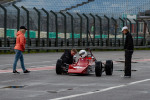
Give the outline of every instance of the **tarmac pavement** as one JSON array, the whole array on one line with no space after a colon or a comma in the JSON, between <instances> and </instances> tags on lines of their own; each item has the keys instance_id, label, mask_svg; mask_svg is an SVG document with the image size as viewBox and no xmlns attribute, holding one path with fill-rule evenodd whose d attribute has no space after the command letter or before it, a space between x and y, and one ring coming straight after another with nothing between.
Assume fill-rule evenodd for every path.
<instances>
[{"instance_id":1,"label":"tarmac pavement","mask_svg":"<svg viewBox=\"0 0 150 100\"><path fill-rule=\"evenodd\" d=\"M138 50L133 53L132 66L132 78L124 78L120 76L124 74L124 51L93 51L94 56L99 60L104 62L107 60L113 60L114 64L114 70L112 76L106 76L105 71L101 77L96 77L94 73L89 75L56 75L55 71L55 67L57 59L62 55L62 52L46 53L24 54L24 61L27 69L28 69L32 72L27 74L22 73L22 70L20 66L20 62L18 62L17 70L21 73L19 74L12 74L12 66L14 58L14 54L4 54L0 55L0 100L150 100L150 73L150 50Z\"/></svg>"}]
</instances>

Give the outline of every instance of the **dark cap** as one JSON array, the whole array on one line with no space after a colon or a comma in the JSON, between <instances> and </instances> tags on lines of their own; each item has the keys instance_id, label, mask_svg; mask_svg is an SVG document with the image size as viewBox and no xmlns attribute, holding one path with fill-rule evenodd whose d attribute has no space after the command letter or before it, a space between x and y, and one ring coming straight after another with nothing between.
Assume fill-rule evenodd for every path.
<instances>
[{"instance_id":1,"label":"dark cap","mask_svg":"<svg viewBox=\"0 0 150 100\"><path fill-rule=\"evenodd\" d=\"M20 29L24 29L27 30L27 29L25 26L21 26Z\"/></svg>"}]
</instances>

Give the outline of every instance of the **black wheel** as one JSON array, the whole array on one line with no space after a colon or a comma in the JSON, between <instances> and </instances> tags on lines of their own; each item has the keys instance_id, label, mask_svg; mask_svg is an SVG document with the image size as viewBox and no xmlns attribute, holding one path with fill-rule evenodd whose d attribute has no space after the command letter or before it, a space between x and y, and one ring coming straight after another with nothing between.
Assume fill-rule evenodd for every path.
<instances>
[{"instance_id":1,"label":"black wheel","mask_svg":"<svg viewBox=\"0 0 150 100\"><path fill-rule=\"evenodd\" d=\"M95 64L95 74L98 78L99 75L99 78L102 74L102 62L100 61L96 61Z\"/></svg>"},{"instance_id":2,"label":"black wheel","mask_svg":"<svg viewBox=\"0 0 150 100\"><path fill-rule=\"evenodd\" d=\"M61 68L62 64L62 60L60 59L58 59L56 65L56 74L62 74L62 66Z\"/></svg>"},{"instance_id":3,"label":"black wheel","mask_svg":"<svg viewBox=\"0 0 150 100\"><path fill-rule=\"evenodd\" d=\"M112 75L113 71L113 61L111 60L107 60L105 66L105 71L106 75Z\"/></svg>"}]
</instances>

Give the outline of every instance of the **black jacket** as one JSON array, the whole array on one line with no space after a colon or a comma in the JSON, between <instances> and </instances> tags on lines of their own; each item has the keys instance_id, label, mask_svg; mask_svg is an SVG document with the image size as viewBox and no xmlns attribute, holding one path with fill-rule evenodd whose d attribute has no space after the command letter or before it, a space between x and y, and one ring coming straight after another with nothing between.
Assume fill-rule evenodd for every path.
<instances>
[{"instance_id":1,"label":"black jacket","mask_svg":"<svg viewBox=\"0 0 150 100\"><path fill-rule=\"evenodd\" d=\"M64 63L68 64L72 64L73 62L73 56L71 54L71 50L65 50L64 54L62 55L60 59L62 59L63 65Z\"/></svg>"},{"instance_id":2,"label":"black jacket","mask_svg":"<svg viewBox=\"0 0 150 100\"><path fill-rule=\"evenodd\" d=\"M128 32L127 34L126 32L126 36L124 48L126 50L134 50L134 47L132 35Z\"/></svg>"}]
</instances>

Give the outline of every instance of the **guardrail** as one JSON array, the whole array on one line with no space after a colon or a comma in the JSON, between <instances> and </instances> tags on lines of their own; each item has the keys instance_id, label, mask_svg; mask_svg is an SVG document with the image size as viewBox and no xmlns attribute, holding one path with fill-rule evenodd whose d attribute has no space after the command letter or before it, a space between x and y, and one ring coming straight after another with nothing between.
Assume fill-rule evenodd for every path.
<instances>
[{"instance_id":1,"label":"guardrail","mask_svg":"<svg viewBox=\"0 0 150 100\"><path fill-rule=\"evenodd\" d=\"M107 46L107 41L109 40L105 39L104 38L102 42L100 39L95 39L95 43L94 47L92 41L88 41L88 44L85 37L84 39L83 37L83 41L81 44L80 39L79 37L79 39L75 39L74 44L74 46L72 46L72 39L67 39L67 45L65 45L65 43L64 39L58 39L58 43L56 45L56 41L54 37L54 39L48 39L49 43L48 43L47 42L47 38L40 39L40 45L38 42L39 39L33 38L35 39L30 39L26 41L28 42L30 46L29 47L26 43L26 51L27 49L29 53L31 49L32 50L37 50L37 49L41 50L58 49L77 48L81 49L79 48L85 48L106 49L123 49L122 43L121 41L123 40L119 39L110 39L110 46ZM0 39L0 50L12 50L14 48L15 44L15 38L14 38L9 39L11 38L7 39L7 47L3 47L4 39ZM149 46L143 46L143 42L145 42L141 39L139 39L138 46L134 46L137 48L139 47L140 48L146 47L149 48ZM136 43L136 40L134 40L134 43ZM87 43L88 45L88 46L86 45ZM47 47L47 43L48 45ZM102 45L104 46L101 46Z\"/></svg>"}]
</instances>

